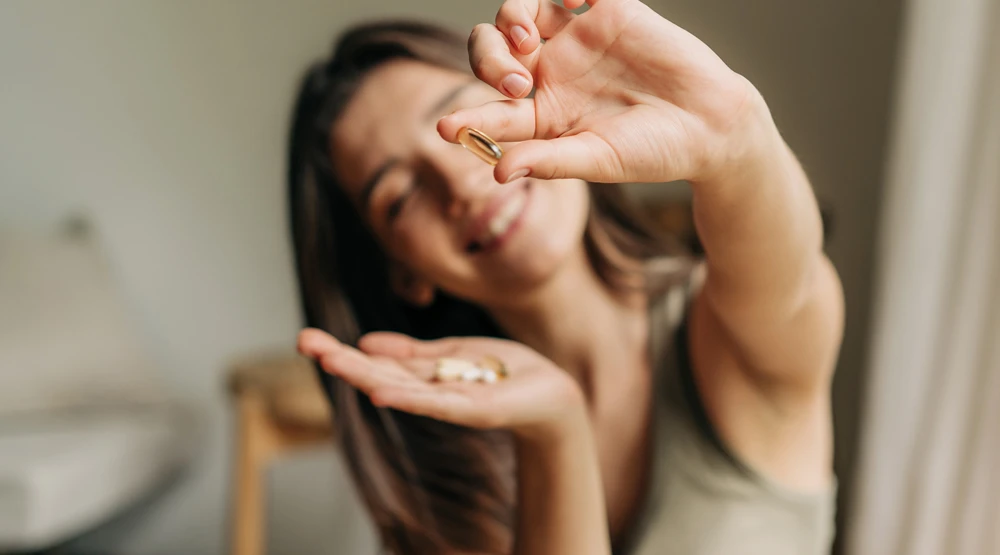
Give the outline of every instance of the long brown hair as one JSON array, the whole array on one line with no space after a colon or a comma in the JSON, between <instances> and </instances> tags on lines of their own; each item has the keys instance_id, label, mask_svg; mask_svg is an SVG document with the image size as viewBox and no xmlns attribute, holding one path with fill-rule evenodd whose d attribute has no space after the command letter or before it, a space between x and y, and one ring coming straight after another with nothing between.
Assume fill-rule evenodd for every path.
<instances>
[{"instance_id":1,"label":"long brown hair","mask_svg":"<svg viewBox=\"0 0 1000 555\"><path fill-rule=\"evenodd\" d=\"M456 336L503 336L501 331L479 306L446 294L438 294L430 306L416 309L391 292L385 255L340 187L331 161L329 135L332 125L370 71L391 60L405 58L470 74L464 37L435 25L411 21L383 21L352 27L336 41L330 58L311 67L302 81L294 113L289 146L288 178L291 226L302 304L307 325L326 330L351 345L363 334L375 330L393 330L421 338ZM477 431L392 410L375 408L364 394L320 371L322 383L334 409L338 439L346 454L353 477L387 548L394 553L468 552L506 554L512 547L515 503L514 470L510 439L506 433ZM682 254L659 237L629 205L619 185L589 185L591 204L584 240L589 260L602 281L614 291L670 282L677 272L650 273L645 261Z\"/></svg>"}]
</instances>

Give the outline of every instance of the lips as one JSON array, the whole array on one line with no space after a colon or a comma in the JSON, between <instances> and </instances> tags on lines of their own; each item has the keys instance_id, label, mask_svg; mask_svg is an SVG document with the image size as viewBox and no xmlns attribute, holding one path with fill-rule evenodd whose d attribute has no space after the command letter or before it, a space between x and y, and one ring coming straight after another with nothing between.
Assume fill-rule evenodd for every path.
<instances>
[{"instance_id":1,"label":"lips","mask_svg":"<svg viewBox=\"0 0 1000 555\"><path fill-rule=\"evenodd\" d=\"M507 186L505 192L490 202L484 211L476 219L470 230L467 251L471 253L479 252L492 246L500 239L506 235L523 211L527 202L527 183L522 181Z\"/></svg>"}]
</instances>

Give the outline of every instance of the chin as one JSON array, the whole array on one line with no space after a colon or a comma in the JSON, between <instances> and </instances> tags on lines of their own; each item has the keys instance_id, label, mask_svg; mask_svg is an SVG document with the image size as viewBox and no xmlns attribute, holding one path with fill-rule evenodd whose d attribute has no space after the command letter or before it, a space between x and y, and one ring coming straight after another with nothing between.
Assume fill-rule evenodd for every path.
<instances>
[{"instance_id":1,"label":"chin","mask_svg":"<svg viewBox=\"0 0 1000 555\"><path fill-rule=\"evenodd\" d=\"M560 225L547 229L526 225L517 241L511 241L503 255L497 257L498 264L491 264L492 268L484 273L487 277L483 280L508 294L522 294L527 291L541 286L555 278L559 273L571 267L576 266L575 262L585 258L582 229L580 233L568 233L573 229ZM561 229L563 233L553 233L553 229Z\"/></svg>"},{"instance_id":2,"label":"chin","mask_svg":"<svg viewBox=\"0 0 1000 555\"><path fill-rule=\"evenodd\" d=\"M477 277L468 286L476 292L475 297L486 297L499 302L543 286L565 271L584 267L586 256L584 246L584 233L589 205L589 197L585 183L574 180L533 181L526 188L527 193L520 209L507 214L492 241L479 251L467 254Z\"/></svg>"}]
</instances>

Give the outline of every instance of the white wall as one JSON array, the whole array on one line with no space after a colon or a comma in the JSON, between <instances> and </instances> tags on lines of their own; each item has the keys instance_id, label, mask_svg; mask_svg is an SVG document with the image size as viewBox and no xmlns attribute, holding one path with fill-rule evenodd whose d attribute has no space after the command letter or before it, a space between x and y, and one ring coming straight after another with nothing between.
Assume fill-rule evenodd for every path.
<instances>
[{"instance_id":1,"label":"white wall","mask_svg":"<svg viewBox=\"0 0 1000 555\"><path fill-rule=\"evenodd\" d=\"M301 0L289 2L114 1L6 0L0 3L0 225L46 229L71 213L85 213L95 224L151 354L158 362L171 389L206 412L209 442L192 468L162 495L80 542L88 550L135 554L216 554L226 550L230 423L222 385L227 362L249 350L290 347L298 327L299 317L286 230L283 175L285 132L297 78L308 62L327 51L336 32L352 20L384 14L421 14L465 28L491 18L497 6L486 2ZM270 552L302 554L372 552L355 505L338 502L351 495L338 460L322 451L280 464L269 480L276 495L270 506Z\"/></svg>"},{"instance_id":2,"label":"white wall","mask_svg":"<svg viewBox=\"0 0 1000 555\"><path fill-rule=\"evenodd\" d=\"M384 14L416 14L468 29L475 22L491 20L499 2L452 0L336 0L281 2L113 1L6 0L0 3L0 223L34 227L48 226L70 212L83 212L94 219L148 346L173 390L209 410L210 445L187 475L163 496L87 540L90 545L128 554L210 554L224 551L229 431L221 384L227 361L246 350L289 345L299 323L284 218L283 162L285 129L296 78L309 59L326 51L334 32L354 19ZM650 5L700 35L765 92L788 139L801 154L823 198L835 206L840 224L830 249L843 274L849 297L848 332L840 389L847 403L853 397L863 354L871 253L868 245L878 198L885 116L900 0L804 3L793 0L655 0ZM279 466L271 483L280 494L272 506L271 553L354 553L343 543L346 526L330 527L343 507L328 495L350 495L327 452ZM853 414L845 414L848 440L853 437Z\"/></svg>"},{"instance_id":3,"label":"white wall","mask_svg":"<svg viewBox=\"0 0 1000 555\"><path fill-rule=\"evenodd\" d=\"M148 345L172 390L206 412L209 440L192 469L162 497L83 543L124 553L222 553L228 481L229 422L221 385L227 361L246 350L286 346L293 340L298 321L283 210L282 147L286 116L297 73L311 55L326 48L338 10L333 2L301 4L301 9L283 9L273 3L238 9L224 3L95 1L82 2L18 1L0 5L0 223L44 228L72 211L92 217ZM307 496L290 513L277 515L275 534L296 546L297 535L280 532L304 520L316 526L317 514L332 515L324 493L334 490L334 469L328 453L324 462L312 462L316 483L329 485L326 492L291 486L284 488ZM278 469L276 480L295 478ZM275 551L309 553L297 547Z\"/></svg>"}]
</instances>

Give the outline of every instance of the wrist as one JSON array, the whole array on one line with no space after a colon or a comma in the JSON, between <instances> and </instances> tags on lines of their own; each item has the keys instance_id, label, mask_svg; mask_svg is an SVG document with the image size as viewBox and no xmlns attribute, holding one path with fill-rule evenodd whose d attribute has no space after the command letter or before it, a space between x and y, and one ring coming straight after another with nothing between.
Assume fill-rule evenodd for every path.
<instances>
[{"instance_id":1,"label":"wrist","mask_svg":"<svg viewBox=\"0 0 1000 555\"><path fill-rule=\"evenodd\" d=\"M703 166L703 171L696 177L689 180L694 186L705 184L712 186L735 181L746 181L748 177L779 168L789 161L789 150L776 125L764 98L752 84L741 76L734 74L736 79L743 83L744 90L738 108L734 109L732 116L722 124L715 126L719 143L715 156L710 157Z\"/></svg>"},{"instance_id":2,"label":"wrist","mask_svg":"<svg viewBox=\"0 0 1000 555\"><path fill-rule=\"evenodd\" d=\"M589 441L591 434L590 422L585 397L577 384L572 381L572 388L568 389L561 401L550 406L551 412L550 416L534 425L513 430L513 434L519 449L534 452L546 452L560 450L569 445Z\"/></svg>"},{"instance_id":3,"label":"wrist","mask_svg":"<svg viewBox=\"0 0 1000 555\"><path fill-rule=\"evenodd\" d=\"M562 472L569 468L585 467L596 461L596 448L589 420L585 415L578 415L568 419L558 428L549 428L546 434L515 435L515 452L519 467L533 472Z\"/></svg>"}]
</instances>

